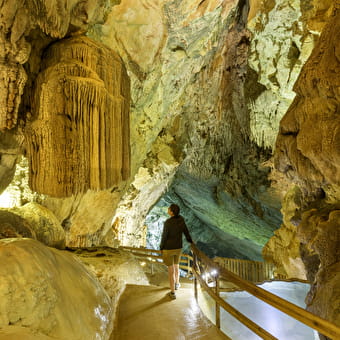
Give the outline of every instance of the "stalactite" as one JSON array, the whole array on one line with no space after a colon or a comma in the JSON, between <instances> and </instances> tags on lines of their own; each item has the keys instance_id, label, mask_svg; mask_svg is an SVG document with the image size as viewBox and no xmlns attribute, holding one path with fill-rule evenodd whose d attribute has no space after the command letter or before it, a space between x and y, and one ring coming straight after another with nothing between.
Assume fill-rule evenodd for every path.
<instances>
[{"instance_id":1,"label":"stalactite","mask_svg":"<svg viewBox=\"0 0 340 340\"><path fill-rule=\"evenodd\" d=\"M38 78L34 98L32 103L34 119L26 128L26 133L30 166L30 185L35 191L57 197L64 197L91 189L106 189L129 177L130 161L129 136L129 102L130 98L129 81L124 66L118 56L111 50L85 37L74 37L58 43L50 47L46 54L46 61Z\"/></svg>"},{"instance_id":2,"label":"stalactite","mask_svg":"<svg viewBox=\"0 0 340 340\"><path fill-rule=\"evenodd\" d=\"M25 72L22 66L17 64L7 65L0 64L0 82L1 86L0 93L0 129L10 129L14 127L17 122L18 112L18 108L20 103L20 99L26 82L27 77Z\"/></svg>"}]
</instances>

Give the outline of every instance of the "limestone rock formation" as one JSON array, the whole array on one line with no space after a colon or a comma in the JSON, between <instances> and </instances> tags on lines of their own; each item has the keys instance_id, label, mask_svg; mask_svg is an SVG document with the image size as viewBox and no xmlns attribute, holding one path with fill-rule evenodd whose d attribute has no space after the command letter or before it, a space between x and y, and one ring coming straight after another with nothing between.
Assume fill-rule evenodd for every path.
<instances>
[{"instance_id":1,"label":"limestone rock formation","mask_svg":"<svg viewBox=\"0 0 340 340\"><path fill-rule=\"evenodd\" d=\"M310 263L306 266L309 272L314 274L312 288L307 298L307 308L318 315L340 326L340 317L338 308L340 299L340 291L339 287L340 279L340 207L328 206L321 209L310 209L302 214L302 220L298 229L298 234L300 241L304 244L307 249L307 253L315 255L319 261L315 263Z\"/></svg>"},{"instance_id":2,"label":"limestone rock formation","mask_svg":"<svg viewBox=\"0 0 340 340\"><path fill-rule=\"evenodd\" d=\"M64 228L66 236L66 246L75 247L86 247L95 246L103 244L106 234L111 230L114 213L121 197L121 191L111 190L93 191L89 190L85 194L81 194L64 199L48 198L43 203L48 209L52 211Z\"/></svg>"},{"instance_id":3,"label":"limestone rock formation","mask_svg":"<svg viewBox=\"0 0 340 340\"><path fill-rule=\"evenodd\" d=\"M7 132L0 132L0 179L1 177L0 184L0 193L2 193L10 183L12 179L15 172L15 168L16 162L18 158L18 144L14 136Z\"/></svg>"},{"instance_id":4,"label":"limestone rock formation","mask_svg":"<svg viewBox=\"0 0 340 340\"><path fill-rule=\"evenodd\" d=\"M30 164L30 185L34 191L56 197L65 197L73 194L85 192L89 189L107 189L128 178L130 160L129 137L129 80L124 67L117 55L112 51L86 37L81 36L67 39L52 45L45 54L44 65L37 81L35 97L32 107L34 113L32 122L25 128Z\"/></svg>"},{"instance_id":5,"label":"limestone rock formation","mask_svg":"<svg viewBox=\"0 0 340 340\"><path fill-rule=\"evenodd\" d=\"M263 249L263 256L266 261L274 263L276 267L276 274L286 277L299 279L303 280L307 280L305 265L301 257L300 246L300 241L297 236L297 225L299 220L298 216L303 199L301 191L297 186L291 189L286 195L282 203L283 225L278 229L274 233Z\"/></svg>"},{"instance_id":6,"label":"limestone rock formation","mask_svg":"<svg viewBox=\"0 0 340 340\"><path fill-rule=\"evenodd\" d=\"M44 244L48 246L57 248L62 249L65 247L65 232L61 225L53 213L48 209L36 203L31 202L19 208L14 208L11 210L26 220L34 231L36 235L36 239Z\"/></svg>"},{"instance_id":7,"label":"limestone rock formation","mask_svg":"<svg viewBox=\"0 0 340 340\"><path fill-rule=\"evenodd\" d=\"M27 78L27 74L22 65L27 62L31 51L31 46L29 36L32 30L36 28L40 29L45 34L54 38L63 38L72 26L74 30L84 30L91 24L102 21L106 8L106 0L99 0L96 7L91 1L71 0L18 0L14 1L10 0L3 0L0 5L0 53L1 57L0 68L0 81L1 85L0 89L0 130L11 129L17 125L19 107Z\"/></svg>"},{"instance_id":8,"label":"limestone rock formation","mask_svg":"<svg viewBox=\"0 0 340 340\"><path fill-rule=\"evenodd\" d=\"M340 141L339 128L340 124L339 115L339 77L340 67L339 48L340 10L339 3L336 3L330 19L323 31L309 59L303 68L301 74L294 87L297 94L296 98L281 122L276 145L275 162L278 169L285 173L290 180L299 185L302 195L302 200L297 208L294 216L287 216L290 222L295 222L298 240L302 243L301 254L302 259L305 263L309 280L313 282L307 303L309 309L339 325L338 311L333 302L340 300L339 291L336 287L339 281L339 252L340 232L339 210L340 190L339 173ZM329 297L332 289L332 298Z\"/></svg>"},{"instance_id":9,"label":"limestone rock formation","mask_svg":"<svg viewBox=\"0 0 340 340\"><path fill-rule=\"evenodd\" d=\"M56 339L56 338L44 335L33 330L26 328L28 327L7 326L0 328L0 339L3 340L23 340L21 339L30 340L51 340Z\"/></svg>"},{"instance_id":10,"label":"limestone rock formation","mask_svg":"<svg viewBox=\"0 0 340 340\"><path fill-rule=\"evenodd\" d=\"M251 95L248 101L248 105L250 112L250 119L251 137L260 145L264 145L271 148L274 146L279 127L280 120L286 112L295 96L293 86L303 66L310 54L331 12L333 0L313 1L308 6L305 1L295 0L291 1L251 1L247 27L252 34L250 46L249 63L250 68L256 71L258 86L250 90Z\"/></svg>"},{"instance_id":11,"label":"limestone rock formation","mask_svg":"<svg viewBox=\"0 0 340 340\"><path fill-rule=\"evenodd\" d=\"M47 247L38 241L26 239L8 239L0 241L0 254L1 262L7 265L0 267L1 280L0 285L0 328L13 326L29 328L38 333L57 339L91 340L95 338L109 339L112 328L112 319L113 311L110 300L103 288L84 266L70 254Z\"/></svg>"},{"instance_id":12,"label":"limestone rock formation","mask_svg":"<svg viewBox=\"0 0 340 340\"><path fill-rule=\"evenodd\" d=\"M93 275L96 276L110 298L115 313L118 306L119 299L127 284L148 285L149 281L139 261L129 252L119 249L113 249L105 247L90 247L92 248L75 249L74 252L75 256L82 262Z\"/></svg>"},{"instance_id":13,"label":"limestone rock formation","mask_svg":"<svg viewBox=\"0 0 340 340\"><path fill-rule=\"evenodd\" d=\"M65 232L57 219L50 210L36 203L31 202L21 207L15 207L8 209L0 209L0 238L31 238L39 241L48 246L63 249L65 246Z\"/></svg>"},{"instance_id":14,"label":"limestone rock formation","mask_svg":"<svg viewBox=\"0 0 340 340\"><path fill-rule=\"evenodd\" d=\"M35 231L29 222L22 217L17 214L6 209L0 209L0 239L9 238L31 238L36 239L37 237Z\"/></svg>"},{"instance_id":15,"label":"limestone rock formation","mask_svg":"<svg viewBox=\"0 0 340 340\"><path fill-rule=\"evenodd\" d=\"M210 198L235 196L239 200L247 199L238 206L240 210L245 209L247 214L255 210L263 217L267 235L258 242L262 244L271 234L279 214L261 205L257 196L265 193L265 188L268 184L266 177L269 170L259 166L258 156L263 161L268 160L268 154L249 140L249 122L247 109L243 102L245 98L244 83L247 78L247 57L250 35L246 28L247 5L243 6L236 1L213 1L202 3L198 1L167 1L162 9L156 0L151 7L141 1L137 8L129 9L127 0L112 10L112 19L117 11L127 29L127 36L123 37L119 21L105 23L100 39L107 44L115 44L115 48L122 56L131 75L132 99L135 104L132 109L132 174L136 174L135 179L121 203L114 220L118 220L122 242L138 245L142 237L145 216L163 192L170 189L176 170L178 174L177 188L189 186L193 183L199 183L209 192L213 187ZM143 59L135 51L136 40L142 40L143 35L129 39L129 28L133 33L137 23L145 25L151 33L144 44L152 47L153 63L151 67L148 59ZM201 191L191 190L186 196L184 190L177 193L186 204L192 200L199 201ZM204 201L190 206L198 216L209 215L210 211ZM162 21L144 21L140 14L148 8L153 16L157 12L162 13ZM234 211L224 211L230 206L228 201L222 207L216 199L216 215L235 216ZM155 36L154 26L160 27L157 33L164 38ZM237 226L232 224L229 230L238 230ZM144 172L145 185L140 184ZM218 219L208 221L215 226Z\"/></svg>"},{"instance_id":16,"label":"limestone rock formation","mask_svg":"<svg viewBox=\"0 0 340 340\"><path fill-rule=\"evenodd\" d=\"M44 195L41 195L35 192L30 189L28 184L29 180L29 176L28 159L22 156L18 156L18 149L17 153L11 157L12 161L13 168L11 172L7 174L11 176L11 182L2 193L0 197L1 207L6 208L19 207L27 203L32 202L41 203L45 199ZM13 177L13 169L15 171ZM5 178L1 178L5 181L6 176Z\"/></svg>"},{"instance_id":17,"label":"limestone rock formation","mask_svg":"<svg viewBox=\"0 0 340 340\"><path fill-rule=\"evenodd\" d=\"M294 180L305 183L309 182L309 187L324 187L328 185L340 186L340 137L339 96L338 92L339 84L339 74L340 70L338 41L340 36L339 14L335 13L321 36L319 41L310 58L303 68L298 81L294 87L297 96L287 113L282 120L276 146L276 166Z\"/></svg>"},{"instance_id":18,"label":"limestone rock formation","mask_svg":"<svg viewBox=\"0 0 340 340\"><path fill-rule=\"evenodd\" d=\"M68 182L67 198L44 197L41 203L53 212L66 231L66 245L89 246L107 242L106 235L112 238L110 244L145 245L145 218L161 197L168 203L175 201L181 205L196 232L208 239L199 245L208 250L216 239L223 240L221 250L237 240L248 249L239 255L237 247L231 248L239 256L260 256L260 247L272 236L275 229L282 225L263 253L279 265L279 271L315 282L310 297L310 308L320 309L320 301L327 296L326 287L332 287L338 280L330 276L327 268L338 268L327 260L335 249L330 241L329 251L324 251L311 241L314 231L324 227L328 235L333 235L323 222L336 220L331 212L338 210L339 194L338 77L339 71L338 20L332 11L339 1L331 0L272 0L268 1L208 0L128 0L106 1L55 0L9 1L1 2L0 41L4 49L2 88L1 129L13 127L19 122L19 127L10 131L13 140L19 140L24 153L27 148L21 141L22 130L26 131L30 160L37 156L37 144L50 150L48 162L56 155L59 160L53 170L71 164L75 167L77 179L83 176L79 171L86 163L75 164L76 156L70 161L64 159L88 148L74 136L74 117L70 114L70 121L58 105L63 102L68 110L70 103L65 96L76 78L82 81L76 85L80 89L87 75L87 82L105 88L105 80L78 60L62 61L62 54L51 56L46 47L55 52L73 36L74 42L83 34L117 52L124 62L131 81L131 177L125 182L106 186L106 179L96 175L93 187L86 178L82 188L63 171L57 180ZM7 186L14 172L15 154L22 151L9 145L1 146L1 188ZM67 138L74 151L68 152L64 144L45 139L31 144L36 132L43 135L58 126L62 127L54 137ZM273 169L271 161L281 118L280 134L276 144L275 164L287 177ZM71 70L72 74L65 74L67 87L61 88L64 78L59 76L57 70ZM45 81L57 90L51 95L40 82ZM281 210L281 200L287 191L287 183L296 186L287 194ZM304 219L313 225L313 231L299 228L305 224ZM321 314L333 319L334 312L319 309ZM44 173L33 181L48 179L53 175ZM43 126L40 113L52 121ZM49 193L59 196L66 195L49 188ZM51 117L54 109L62 114ZM321 215L321 209L328 209L327 215ZM302 69L302 74L294 88L294 84ZM107 174L106 164L99 163L102 167ZM50 60L40 61L49 56Z\"/></svg>"}]
</instances>

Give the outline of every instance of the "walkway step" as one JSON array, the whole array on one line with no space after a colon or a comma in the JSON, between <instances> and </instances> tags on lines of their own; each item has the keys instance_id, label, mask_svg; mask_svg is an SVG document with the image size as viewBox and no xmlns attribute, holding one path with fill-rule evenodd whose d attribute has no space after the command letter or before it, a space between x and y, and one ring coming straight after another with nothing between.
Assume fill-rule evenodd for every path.
<instances>
[{"instance_id":1,"label":"walkway step","mask_svg":"<svg viewBox=\"0 0 340 340\"><path fill-rule=\"evenodd\" d=\"M111 340L194 340L198 339L207 340L229 339L212 324L204 315L201 311L194 297L192 284L180 288L176 293L178 299L172 300L167 295L169 288L154 286L149 286L127 285L127 286L121 298L117 313L117 321L115 334Z\"/></svg>"}]
</instances>

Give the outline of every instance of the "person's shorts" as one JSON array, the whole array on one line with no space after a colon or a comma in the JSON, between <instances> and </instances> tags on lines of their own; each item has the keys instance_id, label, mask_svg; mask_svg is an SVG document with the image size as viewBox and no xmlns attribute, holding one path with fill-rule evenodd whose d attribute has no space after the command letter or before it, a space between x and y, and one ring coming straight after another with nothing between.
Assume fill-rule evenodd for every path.
<instances>
[{"instance_id":1,"label":"person's shorts","mask_svg":"<svg viewBox=\"0 0 340 340\"><path fill-rule=\"evenodd\" d=\"M162 252L163 261L165 265L170 266L174 264L179 264L182 249L174 249L168 250L164 249Z\"/></svg>"}]
</instances>

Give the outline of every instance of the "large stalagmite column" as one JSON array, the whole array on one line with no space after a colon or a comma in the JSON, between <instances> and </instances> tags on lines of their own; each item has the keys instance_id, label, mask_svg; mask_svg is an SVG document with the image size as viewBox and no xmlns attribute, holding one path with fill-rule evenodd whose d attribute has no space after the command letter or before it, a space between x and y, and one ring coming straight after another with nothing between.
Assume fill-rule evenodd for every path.
<instances>
[{"instance_id":1,"label":"large stalagmite column","mask_svg":"<svg viewBox=\"0 0 340 340\"><path fill-rule=\"evenodd\" d=\"M37 79L35 93L32 100L33 119L26 129L27 148L30 161L30 186L35 191L57 197L64 197L91 189L106 189L128 178L130 169L129 120L130 85L128 76L120 58L110 49L84 36L79 36L61 41L51 46L45 55L42 70Z\"/></svg>"}]
</instances>

